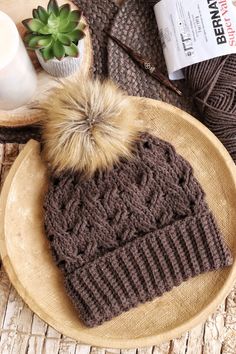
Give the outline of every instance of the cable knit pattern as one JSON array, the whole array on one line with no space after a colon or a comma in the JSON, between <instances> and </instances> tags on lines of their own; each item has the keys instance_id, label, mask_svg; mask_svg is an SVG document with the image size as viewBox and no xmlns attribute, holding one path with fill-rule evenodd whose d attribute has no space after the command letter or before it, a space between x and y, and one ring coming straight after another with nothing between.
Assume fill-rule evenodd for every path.
<instances>
[{"instance_id":1,"label":"cable knit pattern","mask_svg":"<svg viewBox=\"0 0 236 354\"><path fill-rule=\"evenodd\" d=\"M67 173L51 178L44 205L45 209L45 226L54 260L63 273L66 288L83 321L89 326L95 326L139 304L161 295L189 278L204 272L218 269L232 263L231 253L224 243L213 216L206 203L203 190L195 178L190 164L177 154L172 145L145 132L137 144L132 161L123 160L110 171L98 171L93 177L87 180L77 174Z\"/></svg>"}]
</instances>

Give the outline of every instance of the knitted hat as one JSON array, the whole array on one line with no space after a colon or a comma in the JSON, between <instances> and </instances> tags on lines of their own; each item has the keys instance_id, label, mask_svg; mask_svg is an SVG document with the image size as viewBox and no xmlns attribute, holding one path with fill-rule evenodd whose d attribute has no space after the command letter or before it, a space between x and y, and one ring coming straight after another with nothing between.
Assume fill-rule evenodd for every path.
<instances>
[{"instance_id":1,"label":"knitted hat","mask_svg":"<svg viewBox=\"0 0 236 354\"><path fill-rule=\"evenodd\" d=\"M75 90L74 84L67 83L65 87L58 88L54 97L45 107L44 150L45 159L51 164L51 176L44 204L45 212L45 227L54 260L63 273L65 287L82 320L89 326L96 326L138 305L159 296L192 277L204 272L216 270L232 263L232 256L221 235L214 218L206 203L203 190L194 176L190 164L177 154L173 146L147 132L140 133L140 122L135 101L127 97L109 82L101 84L97 81L79 84L80 89Z\"/></svg>"}]
</instances>

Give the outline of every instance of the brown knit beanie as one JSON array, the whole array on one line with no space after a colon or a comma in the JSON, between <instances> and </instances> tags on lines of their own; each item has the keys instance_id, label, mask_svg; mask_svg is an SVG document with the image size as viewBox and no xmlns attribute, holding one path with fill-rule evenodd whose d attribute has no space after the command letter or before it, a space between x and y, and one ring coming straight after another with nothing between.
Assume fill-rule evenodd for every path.
<instances>
[{"instance_id":1,"label":"brown knit beanie","mask_svg":"<svg viewBox=\"0 0 236 354\"><path fill-rule=\"evenodd\" d=\"M51 176L44 204L45 212L45 227L54 260L63 273L66 290L84 323L92 327L100 324L129 309L163 294L182 282L203 272L216 270L232 263L232 256L222 237L215 220L206 203L203 190L194 176L192 168L175 150L172 145L146 132L139 134L140 126L137 119L137 111L134 103L110 83L88 82L77 93L70 84L63 88L59 88L54 98L45 108L46 118L44 140L44 156L51 164Z\"/></svg>"}]
</instances>

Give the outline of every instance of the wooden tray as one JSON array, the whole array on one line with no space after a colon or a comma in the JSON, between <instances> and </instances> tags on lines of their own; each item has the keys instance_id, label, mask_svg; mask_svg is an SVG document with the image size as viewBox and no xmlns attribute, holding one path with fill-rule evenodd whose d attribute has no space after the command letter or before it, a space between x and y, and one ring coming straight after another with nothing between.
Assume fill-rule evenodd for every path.
<instances>
[{"instance_id":1,"label":"wooden tray","mask_svg":"<svg viewBox=\"0 0 236 354\"><path fill-rule=\"evenodd\" d=\"M88 329L81 322L64 291L62 277L52 260L43 227L43 213L42 206L44 194L47 187L47 170L40 157L40 145L35 141L30 141L16 160L6 180L1 194L0 205L0 250L3 263L11 281L21 296L34 312L60 332L77 340L98 346L107 347L128 348L155 345L175 337L204 321L216 308L223 300L231 289L236 277L236 210L235 206L236 194L236 166L223 146L213 134L197 120L177 108L155 100L135 98L137 102L143 105L143 116L152 132L162 138L172 143L181 154L192 164L196 176L202 185L206 193L209 205L216 217L225 239L234 254L234 262L232 266L218 271L204 274L187 281L178 287L151 302L139 306L96 328Z\"/></svg>"},{"instance_id":2,"label":"wooden tray","mask_svg":"<svg viewBox=\"0 0 236 354\"><path fill-rule=\"evenodd\" d=\"M47 98L47 90L49 93L56 83L56 79L49 75L43 70L38 61L34 52L29 52L30 55L38 74L38 87L36 93L31 102L26 105L10 111L0 110L0 126L5 126L12 127L23 126L35 123L39 121L41 117L40 111L30 108L35 105L35 103L43 101ZM25 29L21 23L23 19L32 17L32 9L40 5L46 7L49 0L0 0L0 10L8 14L14 21L17 25L19 31L22 35ZM85 75L88 75L92 64L93 58L91 38L88 27L85 31L86 35L84 39L84 50L82 54L82 61L78 71L70 77L72 79L81 72ZM59 5L67 2L71 3L71 7L75 9L77 8L72 1L58 0ZM86 24L86 21L83 17L83 20Z\"/></svg>"}]
</instances>

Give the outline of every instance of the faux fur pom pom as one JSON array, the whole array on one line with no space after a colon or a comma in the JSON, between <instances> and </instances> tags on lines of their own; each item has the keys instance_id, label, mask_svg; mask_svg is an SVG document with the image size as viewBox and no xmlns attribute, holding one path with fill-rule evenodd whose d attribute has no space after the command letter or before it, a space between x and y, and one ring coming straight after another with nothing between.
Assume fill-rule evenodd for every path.
<instances>
[{"instance_id":1,"label":"faux fur pom pom","mask_svg":"<svg viewBox=\"0 0 236 354\"><path fill-rule=\"evenodd\" d=\"M46 160L50 163L53 170L58 173L67 170L79 171L91 175L98 169L104 169L112 167L121 157L129 158L132 153L132 148L133 142L137 139L141 127L141 123L138 119L138 109L132 99L126 95L110 81L101 82L98 80L80 80L76 82L66 81L58 87L43 108L45 115L43 123L43 153Z\"/></svg>"}]
</instances>

